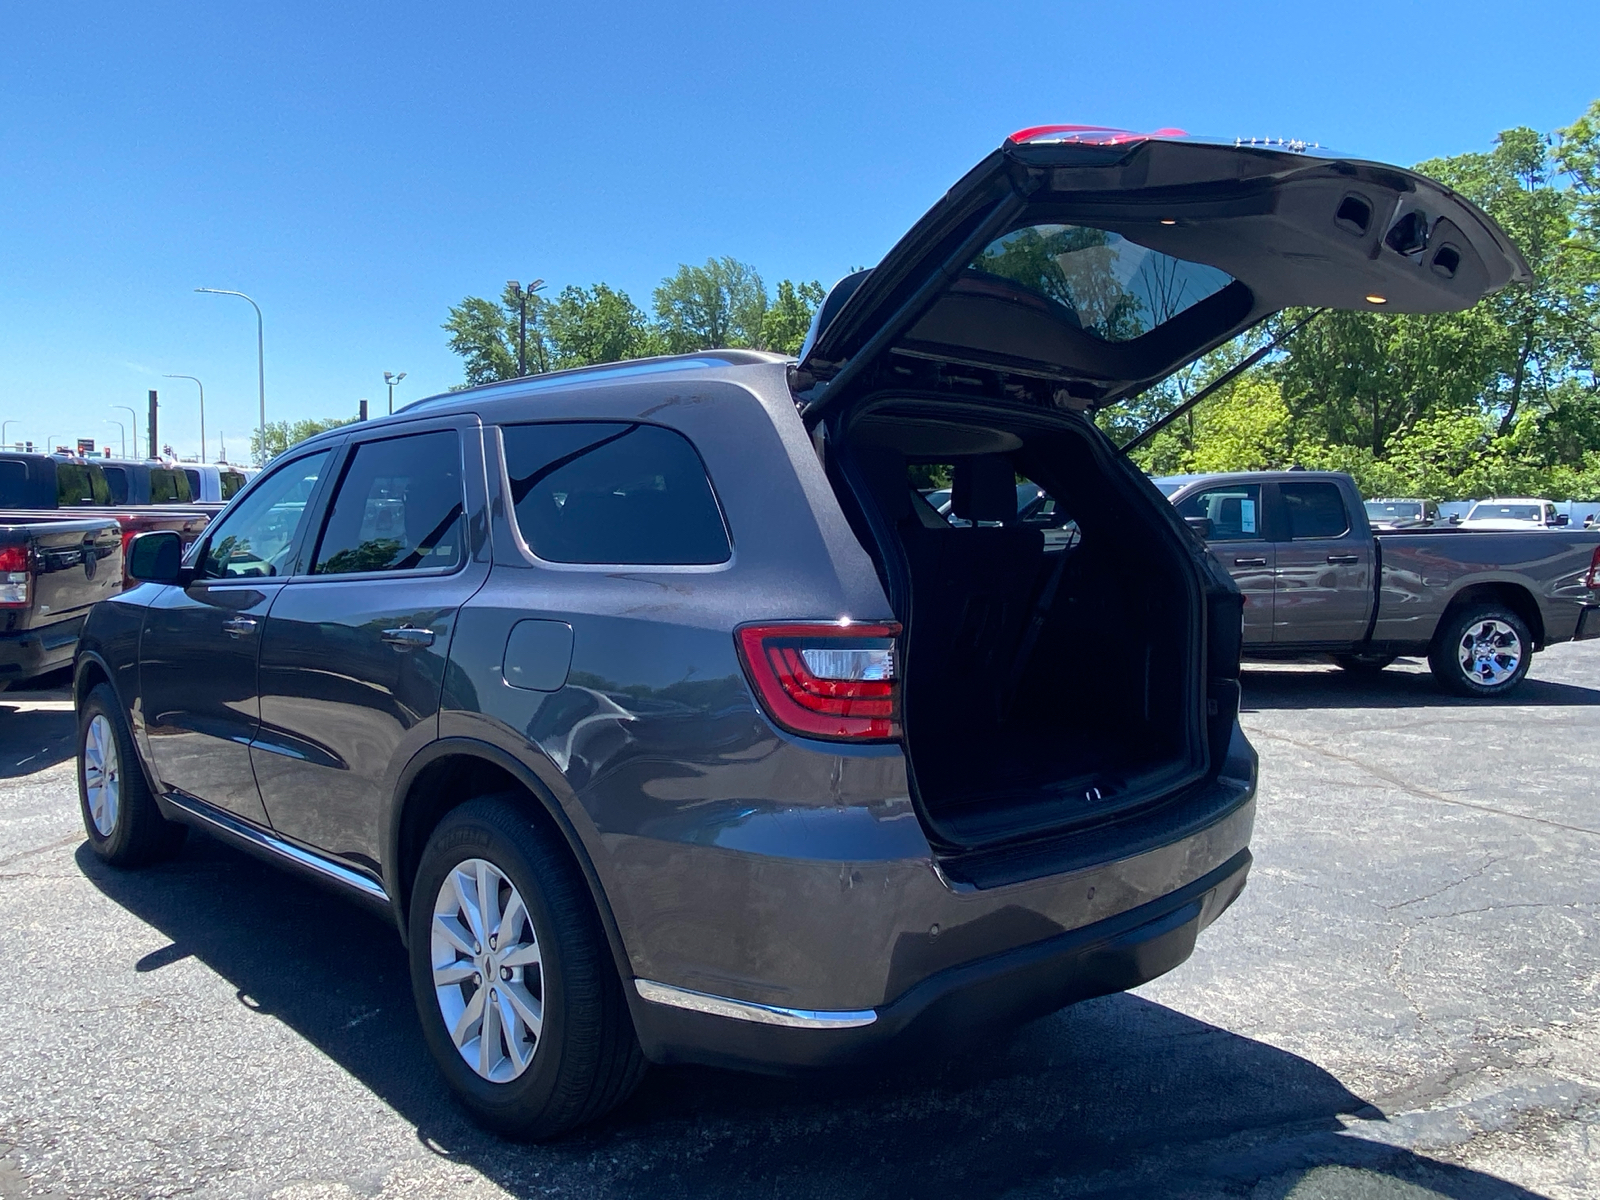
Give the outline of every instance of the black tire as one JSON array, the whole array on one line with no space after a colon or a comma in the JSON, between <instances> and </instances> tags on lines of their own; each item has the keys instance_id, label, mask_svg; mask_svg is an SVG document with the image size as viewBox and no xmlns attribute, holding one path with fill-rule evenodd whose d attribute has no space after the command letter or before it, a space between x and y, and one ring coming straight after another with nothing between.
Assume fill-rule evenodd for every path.
<instances>
[{"instance_id":1,"label":"black tire","mask_svg":"<svg viewBox=\"0 0 1600 1200\"><path fill-rule=\"evenodd\" d=\"M1533 649L1532 635L1523 619L1510 609L1497 604L1469 605L1448 616L1438 629L1429 657L1430 668L1437 682L1446 690L1458 695L1480 699L1491 699L1506 696L1520 686L1530 666ZM1516 648L1514 670L1504 670L1510 663L1510 655L1497 656L1489 670L1503 670L1503 676L1490 680L1483 674L1475 674L1460 660L1469 645L1486 632L1490 633L1495 644Z\"/></svg>"},{"instance_id":2,"label":"black tire","mask_svg":"<svg viewBox=\"0 0 1600 1200\"><path fill-rule=\"evenodd\" d=\"M646 1069L617 970L585 881L558 834L526 813L519 796L479 797L450 812L429 837L411 893L409 952L414 995L425 1038L438 1067L461 1102L480 1124L504 1136L534 1140L553 1139L608 1112L630 1096ZM516 1077L496 1083L467 1063L448 1030L433 976L434 906L457 866L475 858L491 864L523 900L541 956L539 985L543 1022L530 1060ZM470 986L463 980L459 993L466 997Z\"/></svg>"},{"instance_id":3,"label":"black tire","mask_svg":"<svg viewBox=\"0 0 1600 1200\"><path fill-rule=\"evenodd\" d=\"M77 754L81 814L92 851L102 860L116 867L137 867L172 856L183 844L186 827L163 818L139 761L122 707L111 685L103 682L92 689L79 707ZM105 725L109 725L110 742L117 757L110 773L100 772L88 764L90 732L95 729L98 747L105 746ZM98 805L91 806L89 775L92 769L111 778L115 799L108 807L102 790ZM105 722L96 729L97 720Z\"/></svg>"},{"instance_id":4,"label":"black tire","mask_svg":"<svg viewBox=\"0 0 1600 1200\"><path fill-rule=\"evenodd\" d=\"M1394 662L1398 656L1391 654L1370 654L1342 654L1332 656L1335 663L1346 672L1356 676L1375 676Z\"/></svg>"}]
</instances>

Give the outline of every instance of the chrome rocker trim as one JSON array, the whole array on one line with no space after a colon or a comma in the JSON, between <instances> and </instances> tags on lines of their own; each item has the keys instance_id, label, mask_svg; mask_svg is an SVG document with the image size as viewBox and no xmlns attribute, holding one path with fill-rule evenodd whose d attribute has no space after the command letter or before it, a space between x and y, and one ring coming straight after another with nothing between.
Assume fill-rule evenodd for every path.
<instances>
[{"instance_id":1,"label":"chrome rocker trim","mask_svg":"<svg viewBox=\"0 0 1600 1200\"><path fill-rule=\"evenodd\" d=\"M633 982L638 995L646 1001L717 1016L756 1023L794 1028L821 1029L847 1029L870 1025L877 1020L876 1010L817 1011L771 1006L694 991L637 977Z\"/></svg>"},{"instance_id":2,"label":"chrome rocker trim","mask_svg":"<svg viewBox=\"0 0 1600 1200\"><path fill-rule=\"evenodd\" d=\"M381 884L366 875L305 849L209 805L179 792L166 792L160 799L224 835L303 869L384 905L389 905L389 896Z\"/></svg>"}]
</instances>

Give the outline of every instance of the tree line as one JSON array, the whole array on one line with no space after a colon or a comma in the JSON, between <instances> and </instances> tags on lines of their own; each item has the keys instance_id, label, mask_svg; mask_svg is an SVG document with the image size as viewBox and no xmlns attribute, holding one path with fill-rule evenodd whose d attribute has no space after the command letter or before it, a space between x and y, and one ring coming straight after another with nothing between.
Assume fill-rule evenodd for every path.
<instances>
[{"instance_id":1,"label":"tree line","mask_svg":"<svg viewBox=\"0 0 1600 1200\"><path fill-rule=\"evenodd\" d=\"M781 280L770 294L757 269L730 257L711 258L702 266L682 264L654 289L649 316L624 292L601 282L587 288L570 284L553 296L508 282L497 301L470 295L451 308L444 325L451 349L464 359L465 387L591 364L717 348L748 348L796 354L825 291L820 282Z\"/></svg>"}]
</instances>

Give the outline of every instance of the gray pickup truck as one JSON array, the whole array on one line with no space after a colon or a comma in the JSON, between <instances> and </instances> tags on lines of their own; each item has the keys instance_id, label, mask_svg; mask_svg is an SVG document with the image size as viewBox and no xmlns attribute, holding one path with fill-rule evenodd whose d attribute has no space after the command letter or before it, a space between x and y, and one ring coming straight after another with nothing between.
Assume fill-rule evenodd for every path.
<instances>
[{"instance_id":1,"label":"gray pickup truck","mask_svg":"<svg viewBox=\"0 0 1600 1200\"><path fill-rule=\"evenodd\" d=\"M1449 526L1374 532L1354 481L1343 473L1289 471L1165 477L1154 480L1234 579L1244 598L1244 654L1264 659L1326 652L1349 671L1379 671L1401 655L1426 655L1435 678L1448 690L1472 697L1500 697L1516 688L1527 673L1532 652L1558 642L1600 636L1600 530L1477 531Z\"/></svg>"},{"instance_id":2,"label":"gray pickup truck","mask_svg":"<svg viewBox=\"0 0 1600 1200\"><path fill-rule=\"evenodd\" d=\"M0 514L0 690L71 664L79 635L92 605L119 593L122 587L123 547L120 526L114 517L27 520Z\"/></svg>"}]
</instances>

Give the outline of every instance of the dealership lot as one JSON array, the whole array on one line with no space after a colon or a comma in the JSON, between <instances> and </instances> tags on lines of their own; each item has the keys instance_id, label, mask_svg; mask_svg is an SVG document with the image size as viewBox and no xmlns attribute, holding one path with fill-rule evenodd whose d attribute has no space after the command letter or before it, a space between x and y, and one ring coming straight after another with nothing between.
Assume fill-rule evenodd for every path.
<instances>
[{"instance_id":1,"label":"dealership lot","mask_svg":"<svg viewBox=\"0 0 1600 1200\"><path fill-rule=\"evenodd\" d=\"M936 1196L1234 1195L1255 1197L1600 1196L1600 642L1560 646L1539 657L1517 704L1483 705L1443 697L1416 662L1361 682L1319 665L1246 668L1244 722L1264 760L1252 884L1177 972L1132 994L1086 1003L958 1058L884 1072L777 1081L702 1070L657 1071L619 1113L557 1146L509 1146L475 1130L449 1101L419 1038L399 944L382 920L199 837L174 862L137 875L108 871L85 850L76 807L70 706L60 689L0 696L0 1196L127 1196Z\"/></svg>"}]
</instances>

